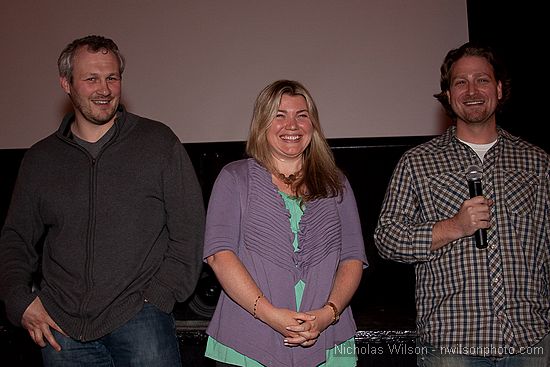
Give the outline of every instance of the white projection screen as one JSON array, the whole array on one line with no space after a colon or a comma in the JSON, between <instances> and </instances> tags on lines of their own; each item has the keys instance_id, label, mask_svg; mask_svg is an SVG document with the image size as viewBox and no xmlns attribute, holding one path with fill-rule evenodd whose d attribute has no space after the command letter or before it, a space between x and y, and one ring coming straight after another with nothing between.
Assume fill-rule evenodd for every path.
<instances>
[{"instance_id":1,"label":"white projection screen","mask_svg":"<svg viewBox=\"0 0 550 367\"><path fill-rule=\"evenodd\" d=\"M2 117L0 124L0 148L25 148L54 131L70 105L59 85L56 62L60 52L71 40L90 34L106 35L116 41L128 61L123 80L123 102L129 111L167 123L183 142L241 141L246 139L254 98L263 87L276 79L292 79L300 81L311 91L317 103L323 128L328 138L407 136L433 135L441 132L448 123L441 106L432 96L439 91L439 67L446 52L468 40L466 0L312 0L308 1L292 0L266 1L258 0L108 0L88 1L68 0L42 1L20 0L3 3L0 17L2 87L1 91Z\"/></svg>"}]
</instances>

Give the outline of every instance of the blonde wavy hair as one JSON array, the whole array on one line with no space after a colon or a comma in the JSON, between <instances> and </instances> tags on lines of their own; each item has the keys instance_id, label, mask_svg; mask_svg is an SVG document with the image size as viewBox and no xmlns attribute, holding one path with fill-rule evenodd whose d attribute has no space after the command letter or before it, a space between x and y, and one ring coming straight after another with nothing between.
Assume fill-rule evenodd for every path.
<instances>
[{"instance_id":1,"label":"blonde wavy hair","mask_svg":"<svg viewBox=\"0 0 550 367\"><path fill-rule=\"evenodd\" d=\"M310 143L303 153L302 173L298 179L292 186L292 192L304 202L320 198L331 197L341 195L343 190L342 173L336 165L333 154L320 125L318 111L314 101L308 90L300 82L289 80L278 80L265 87L256 98L248 137L246 145L246 154L255 159L270 172L277 172L273 160L271 149L267 139L267 133L278 111L282 95L301 96L305 98L310 118L313 128L312 138Z\"/></svg>"}]
</instances>

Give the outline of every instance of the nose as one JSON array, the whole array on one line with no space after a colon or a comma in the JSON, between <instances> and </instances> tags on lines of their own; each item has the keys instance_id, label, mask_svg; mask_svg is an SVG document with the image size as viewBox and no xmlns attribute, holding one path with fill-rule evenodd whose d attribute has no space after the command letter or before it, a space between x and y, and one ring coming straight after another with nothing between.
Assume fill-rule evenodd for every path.
<instances>
[{"instance_id":1,"label":"nose","mask_svg":"<svg viewBox=\"0 0 550 367\"><path fill-rule=\"evenodd\" d=\"M291 116L287 120L285 128L289 130L297 130L298 126L296 118Z\"/></svg>"},{"instance_id":2,"label":"nose","mask_svg":"<svg viewBox=\"0 0 550 367\"><path fill-rule=\"evenodd\" d=\"M102 80L99 85L98 88L97 92L102 95L106 96L111 94L111 91L108 83L106 80Z\"/></svg>"},{"instance_id":3,"label":"nose","mask_svg":"<svg viewBox=\"0 0 550 367\"><path fill-rule=\"evenodd\" d=\"M476 93L476 88L477 90L475 83L471 82L469 83L468 84L468 89L467 91L469 95L472 95Z\"/></svg>"}]
</instances>

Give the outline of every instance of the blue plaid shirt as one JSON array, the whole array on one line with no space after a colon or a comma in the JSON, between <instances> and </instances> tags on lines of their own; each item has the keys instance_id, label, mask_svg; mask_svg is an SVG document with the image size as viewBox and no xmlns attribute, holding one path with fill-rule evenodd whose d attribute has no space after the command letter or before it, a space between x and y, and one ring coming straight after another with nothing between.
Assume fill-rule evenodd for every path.
<instances>
[{"instance_id":1,"label":"blue plaid shirt","mask_svg":"<svg viewBox=\"0 0 550 367\"><path fill-rule=\"evenodd\" d=\"M518 353L535 344L550 332L550 157L546 152L498 128L498 141L487 152L482 163L472 148L456 139L454 125L442 135L412 149L405 153L396 167L386 193L375 234L375 242L382 257L401 262L414 264L416 277L417 332L422 342L441 348L448 353L499 356ZM465 174L467 167L472 164L483 165L483 194L495 201L491 211L491 226L488 230L488 249L476 249L473 235L452 242L435 251L430 251L433 225L438 221L454 216L469 195Z\"/></svg>"}]
</instances>

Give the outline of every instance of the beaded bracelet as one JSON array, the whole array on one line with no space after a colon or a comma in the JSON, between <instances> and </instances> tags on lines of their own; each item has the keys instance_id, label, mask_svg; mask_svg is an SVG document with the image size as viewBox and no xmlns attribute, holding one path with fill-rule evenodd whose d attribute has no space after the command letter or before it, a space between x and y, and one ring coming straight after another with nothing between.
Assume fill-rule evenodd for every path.
<instances>
[{"instance_id":1,"label":"beaded bracelet","mask_svg":"<svg viewBox=\"0 0 550 367\"><path fill-rule=\"evenodd\" d=\"M263 298L263 294L259 294L261 295L258 295L254 303L253 310L253 317L256 318L257 318L256 314L258 302L259 301L262 296Z\"/></svg>"},{"instance_id":2,"label":"beaded bracelet","mask_svg":"<svg viewBox=\"0 0 550 367\"><path fill-rule=\"evenodd\" d=\"M329 301L328 300L325 304L325 306L329 306L332 309L333 313L333 320L331 324L332 325L333 325L338 322L339 318L339 314L338 309L335 304Z\"/></svg>"}]
</instances>

